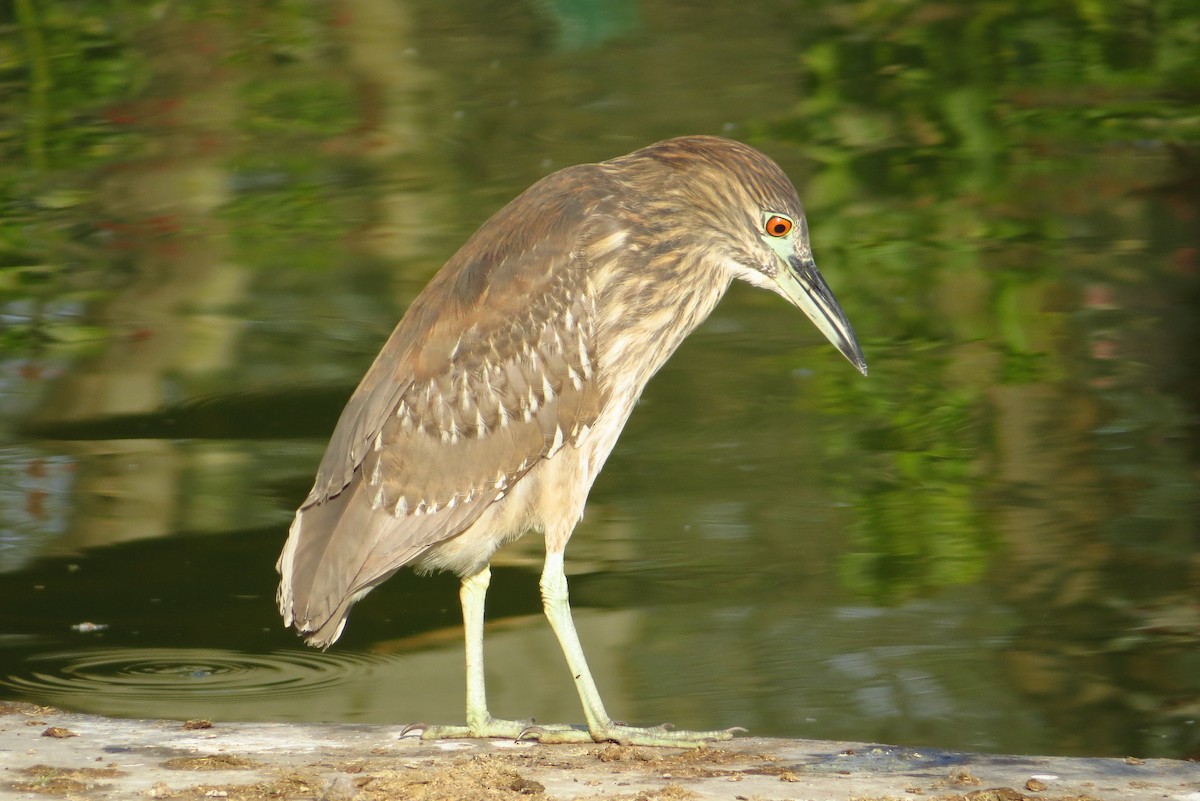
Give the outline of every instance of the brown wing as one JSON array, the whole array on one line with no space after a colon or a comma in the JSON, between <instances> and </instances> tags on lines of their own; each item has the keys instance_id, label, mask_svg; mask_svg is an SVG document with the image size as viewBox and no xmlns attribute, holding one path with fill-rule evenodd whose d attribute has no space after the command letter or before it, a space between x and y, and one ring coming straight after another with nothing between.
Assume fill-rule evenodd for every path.
<instances>
[{"instance_id":1,"label":"brown wing","mask_svg":"<svg viewBox=\"0 0 1200 801\"><path fill-rule=\"evenodd\" d=\"M592 372L594 307L588 284L588 243L611 233L600 179L588 180L583 166L544 179L488 221L438 274L409 309L347 405L320 466L314 488L298 512L279 563L281 612L316 645L325 645L337 638L350 606L360 596L432 546L462 532L542 459L549 458L592 425L604 402Z\"/></svg>"}]
</instances>

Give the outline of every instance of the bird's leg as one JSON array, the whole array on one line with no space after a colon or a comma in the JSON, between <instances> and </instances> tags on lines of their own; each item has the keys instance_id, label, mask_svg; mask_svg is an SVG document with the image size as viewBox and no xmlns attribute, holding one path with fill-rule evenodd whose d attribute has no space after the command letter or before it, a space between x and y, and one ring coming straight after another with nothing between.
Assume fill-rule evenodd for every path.
<instances>
[{"instance_id":1,"label":"bird's leg","mask_svg":"<svg viewBox=\"0 0 1200 801\"><path fill-rule=\"evenodd\" d=\"M507 721L493 718L487 708L483 648L484 610L487 590L490 584L490 565L462 579L459 592L464 628L466 675L466 726L433 726L423 727L422 739L478 737L503 737L516 738L530 723L526 721Z\"/></svg>"},{"instance_id":2,"label":"bird's leg","mask_svg":"<svg viewBox=\"0 0 1200 801\"><path fill-rule=\"evenodd\" d=\"M563 564L563 551L548 550L540 583L544 612L560 644L575 683L583 708L589 731L594 731L612 723L590 671L574 624L569 602L569 592Z\"/></svg>"},{"instance_id":3,"label":"bird's leg","mask_svg":"<svg viewBox=\"0 0 1200 801\"><path fill-rule=\"evenodd\" d=\"M490 582L490 567L485 566L480 572L463 578L460 588L460 599L463 615L466 663L466 726L428 726L412 725L410 729L422 729L422 739L457 738L478 738L497 737L518 739L533 725L531 720L507 720L495 718L489 713L486 696L483 645L485 599ZM551 726L547 729L569 729L565 726Z\"/></svg>"},{"instance_id":4,"label":"bird's leg","mask_svg":"<svg viewBox=\"0 0 1200 801\"><path fill-rule=\"evenodd\" d=\"M596 742L612 741L628 745L679 746L695 747L714 740L729 740L739 729L704 731L673 730L667 723L657 727L641 728L616 723L608 715L587 664L570 609L568 587L563 565L563 550L548 548L540 585L545 613L558 639L572 675L584 710L589 738ZM544 743L579 742L579 730L535 726L529 728L526 734Z\"/></svg>"},{"instance_id":5,"label":"bird's leg","mask_svg":"<svg viewBox=\"0 0 1200 801\"><path fill-rule=\"evenodd\" d=\"M486 594L490 584L490 566L486 565L481 571L462 580L460 588L460 597L464 627L466 679L466 717L468 726L474 733L494 723L487 706L483 646L484 618Z\"/></svg>"},{"instance_id":6,"label":"bird's leg","mask_svg":"<svg viewBox=\"0 0 1200 801\"><path fill-rule=\"evenodd\" d=\"M540 583L544 611L557 637L575 682L587 723L586 727L493 718L487 707L483 652L484 605L490 578L489 567L463 579L460 589L466 650L467 726L411 726L410 729L422 729L422 739L500 737L513 739L530 738L545 743L583 743L612 741L632 745L695 747L711 741L731 739L737 729L706 731L673 730L666 724L657 727L639 728L616 723L609 717L589 669L572 619L562 551L549 549Z\"/></svg>"}]
</instances>

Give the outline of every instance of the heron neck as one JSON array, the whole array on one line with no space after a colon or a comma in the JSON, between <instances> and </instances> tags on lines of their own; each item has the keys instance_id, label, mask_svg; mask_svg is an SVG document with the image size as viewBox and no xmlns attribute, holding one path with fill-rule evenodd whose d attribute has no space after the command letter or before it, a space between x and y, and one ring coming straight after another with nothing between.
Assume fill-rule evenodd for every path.
<instances>
[{"instance_id":1,"label":"heron neck","mask_svg":"<svg viewBox=\"0 0 1200 801\"><path fill-rule=\"evenodd\" d=\"M718 260L705 254L697 257L693 252L686 257L669 256L670 261L647 270L646 263L627 251L632 258L616 258L593 285L598 287L596 303L596 341L600 375L617 377L636 396L690 333L707 318L728 289L732 279Z\"/></svg>"}]
</instances>

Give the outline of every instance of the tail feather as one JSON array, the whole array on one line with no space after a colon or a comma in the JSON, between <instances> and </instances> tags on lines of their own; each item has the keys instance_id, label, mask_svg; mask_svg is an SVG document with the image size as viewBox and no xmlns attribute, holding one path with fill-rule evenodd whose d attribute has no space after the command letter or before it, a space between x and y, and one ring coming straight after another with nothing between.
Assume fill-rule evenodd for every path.
<instances>
[{"instance_id":1,"label":"tail feather","mask_svg":"<svg viewBox=\"0 0 1200 801\"><path fill-rule=\"evenodd\" d=\"M289 537L276 566L281 578L276 600L285 625L292 626L313 646L326 648L339 638L351 607L372 589L422 552L422 547L409 547L390 554L391 567L380 570L380 544L390 541L388 534L400 521L358 497L362 487L357 474L343 492L323 502L303 507L297 512L289 531Z\"/></svg>"},{"instance_id":2,"label":"tail feather","mask_svg":"<svg viewBox=\"0 0 1200 801\"><path fill-rule=\"evenodd\" d=\"M371 487L363 484L359 469L342 492L325 500L300 507L293 521L287 541L276 566L281 578L276 600L286 625L294 627L311 646L327 647L339 638L351 607L373 588L437 544L456 536L472 524L494 499L485 495L422 515L397 515L385 507L374 508L370 500Z\"/></svg>"}]
</instances>

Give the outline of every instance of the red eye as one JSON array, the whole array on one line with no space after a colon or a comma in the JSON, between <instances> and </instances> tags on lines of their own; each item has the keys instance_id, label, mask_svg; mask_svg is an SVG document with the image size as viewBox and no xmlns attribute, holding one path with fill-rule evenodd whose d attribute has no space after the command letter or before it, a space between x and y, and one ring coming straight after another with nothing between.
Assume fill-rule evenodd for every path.
<instances>
[{"instance_id":1,"label":"red eye","mask_svg":"<svg viewBox=\"0 0 1200 801\"><path fill-rule=\"evenodd\" d=\"M788 218L778 215L773 215L766 220L764 227L765 232L774 237L782 237L790 233L793 227L793 222Z\"/></svg>"}]
</instances>

